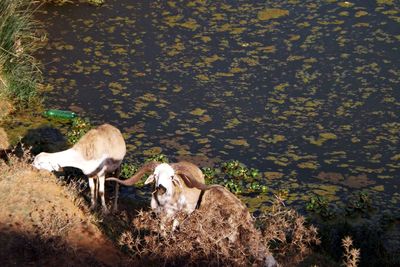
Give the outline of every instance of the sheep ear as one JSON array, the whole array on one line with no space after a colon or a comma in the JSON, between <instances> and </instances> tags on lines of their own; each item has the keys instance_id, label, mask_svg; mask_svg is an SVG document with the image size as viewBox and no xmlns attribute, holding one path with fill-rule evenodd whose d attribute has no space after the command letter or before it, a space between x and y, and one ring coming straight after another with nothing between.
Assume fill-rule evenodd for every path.
<instances>
[{"instance_id":1,"label":"sheep ear","mask_svg":"<svg viewBox=\"0 0 400 267\"><path fill-rule=\"evenodd\" d=\"M149 176L146 180L144 184L148 184L154 182L154 175L152 174L153 175L149 175Z\"/></svg>"}]
</instances>

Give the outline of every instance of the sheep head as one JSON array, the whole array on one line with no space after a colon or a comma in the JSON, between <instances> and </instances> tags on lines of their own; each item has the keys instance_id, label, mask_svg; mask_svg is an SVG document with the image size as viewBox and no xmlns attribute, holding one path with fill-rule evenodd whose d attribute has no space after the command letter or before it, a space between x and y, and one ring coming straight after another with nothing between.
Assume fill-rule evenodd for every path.
<instances>
[{"instance_id":1,"label":"sheep head","mask_svg":"<svg viewBox=\"0 0 400 267\"><path fill-rule=\"evenodd\" d=\"M145 184L153 183L154 181L155 185L155 188L157 193L161 195L165 193L167 193L167 195L171 195L174 191L174 187L177 186L182 187L182 185L172 165L165 163L161 163L155 167L153 174L152 174L146 179Z\"/></svg>"},{"instance_id":2,"label":"sheep head","mask_svg":"<svg viewBox=\"0 0 400 267\"><path fill-rule=\"evenodd\" d=\"M53 160L52 155L51 153L42 152L35 157L33 162L32 165L34 167L41 170L54 171L59 171L61 168L59 164Z\"/></svg>"}]
</instances>

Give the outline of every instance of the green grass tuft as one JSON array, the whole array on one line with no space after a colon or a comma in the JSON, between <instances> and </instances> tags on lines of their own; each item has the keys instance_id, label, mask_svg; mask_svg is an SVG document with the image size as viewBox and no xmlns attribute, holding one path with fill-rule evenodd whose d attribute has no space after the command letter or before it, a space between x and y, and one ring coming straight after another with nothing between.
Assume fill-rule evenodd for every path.
<instances>
[{"instance_id":1,"label":"green grass tuft","mask_svg":"<svg viewBox=\"0 0 400 267\"><path fill-rule=\"evenodd\" d=\"M0 96L20 106L26 106L34 100L37 100L37 85L42 79L42 74L38 66L38 63L32 55L40 46L41 40L39 37L39 24L33 18L33 14L37 6L37 2L29 0L2 0L0 3Z\"/></svg>"}]
</instances>

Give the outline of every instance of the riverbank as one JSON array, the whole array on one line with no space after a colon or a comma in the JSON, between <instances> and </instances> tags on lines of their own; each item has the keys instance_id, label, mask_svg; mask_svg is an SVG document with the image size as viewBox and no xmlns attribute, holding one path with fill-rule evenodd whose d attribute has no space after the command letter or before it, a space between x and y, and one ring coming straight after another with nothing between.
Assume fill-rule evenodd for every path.
<instances>
[{"instance_id":1,"label":"riverbank","mask_svg":"<svg viewBox=\"0 0 400 267\"><path fill-rule=\"evenodd\" d=\"M86 266L90 265L103 266L127 266L127 257L123 255L109 239L103 234L98 226L99 220L89 212L87 207L83 204L76 184L67 184L50 173L34 171L29 163L30 156L22 151L23 155L19 158L9 153L7 164L0 159L0 178L0 262L2 266L25 266L29 265L50 266Z\"/></svg>"}]
</instances>

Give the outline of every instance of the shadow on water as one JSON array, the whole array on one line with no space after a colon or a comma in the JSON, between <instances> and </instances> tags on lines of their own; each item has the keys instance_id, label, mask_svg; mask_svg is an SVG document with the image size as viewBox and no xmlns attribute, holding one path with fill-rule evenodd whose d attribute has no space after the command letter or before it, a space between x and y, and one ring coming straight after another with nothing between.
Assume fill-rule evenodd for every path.
<instances>
[{"instance_id":1,"label":"shadow on water","mask_svg":"<svg viewBox=\"0 0 400 267\"><path fill-rule=\"evenodd\" d=\"M49 126L43 126L33 129L29 129L25 135L21 140L21 143L28 147L31 147L31 152L34 156L42 152L47 152L51 153L60 151L68 148L68 144L66 139L59 129Z\"/></svg>"}]
</instances>

